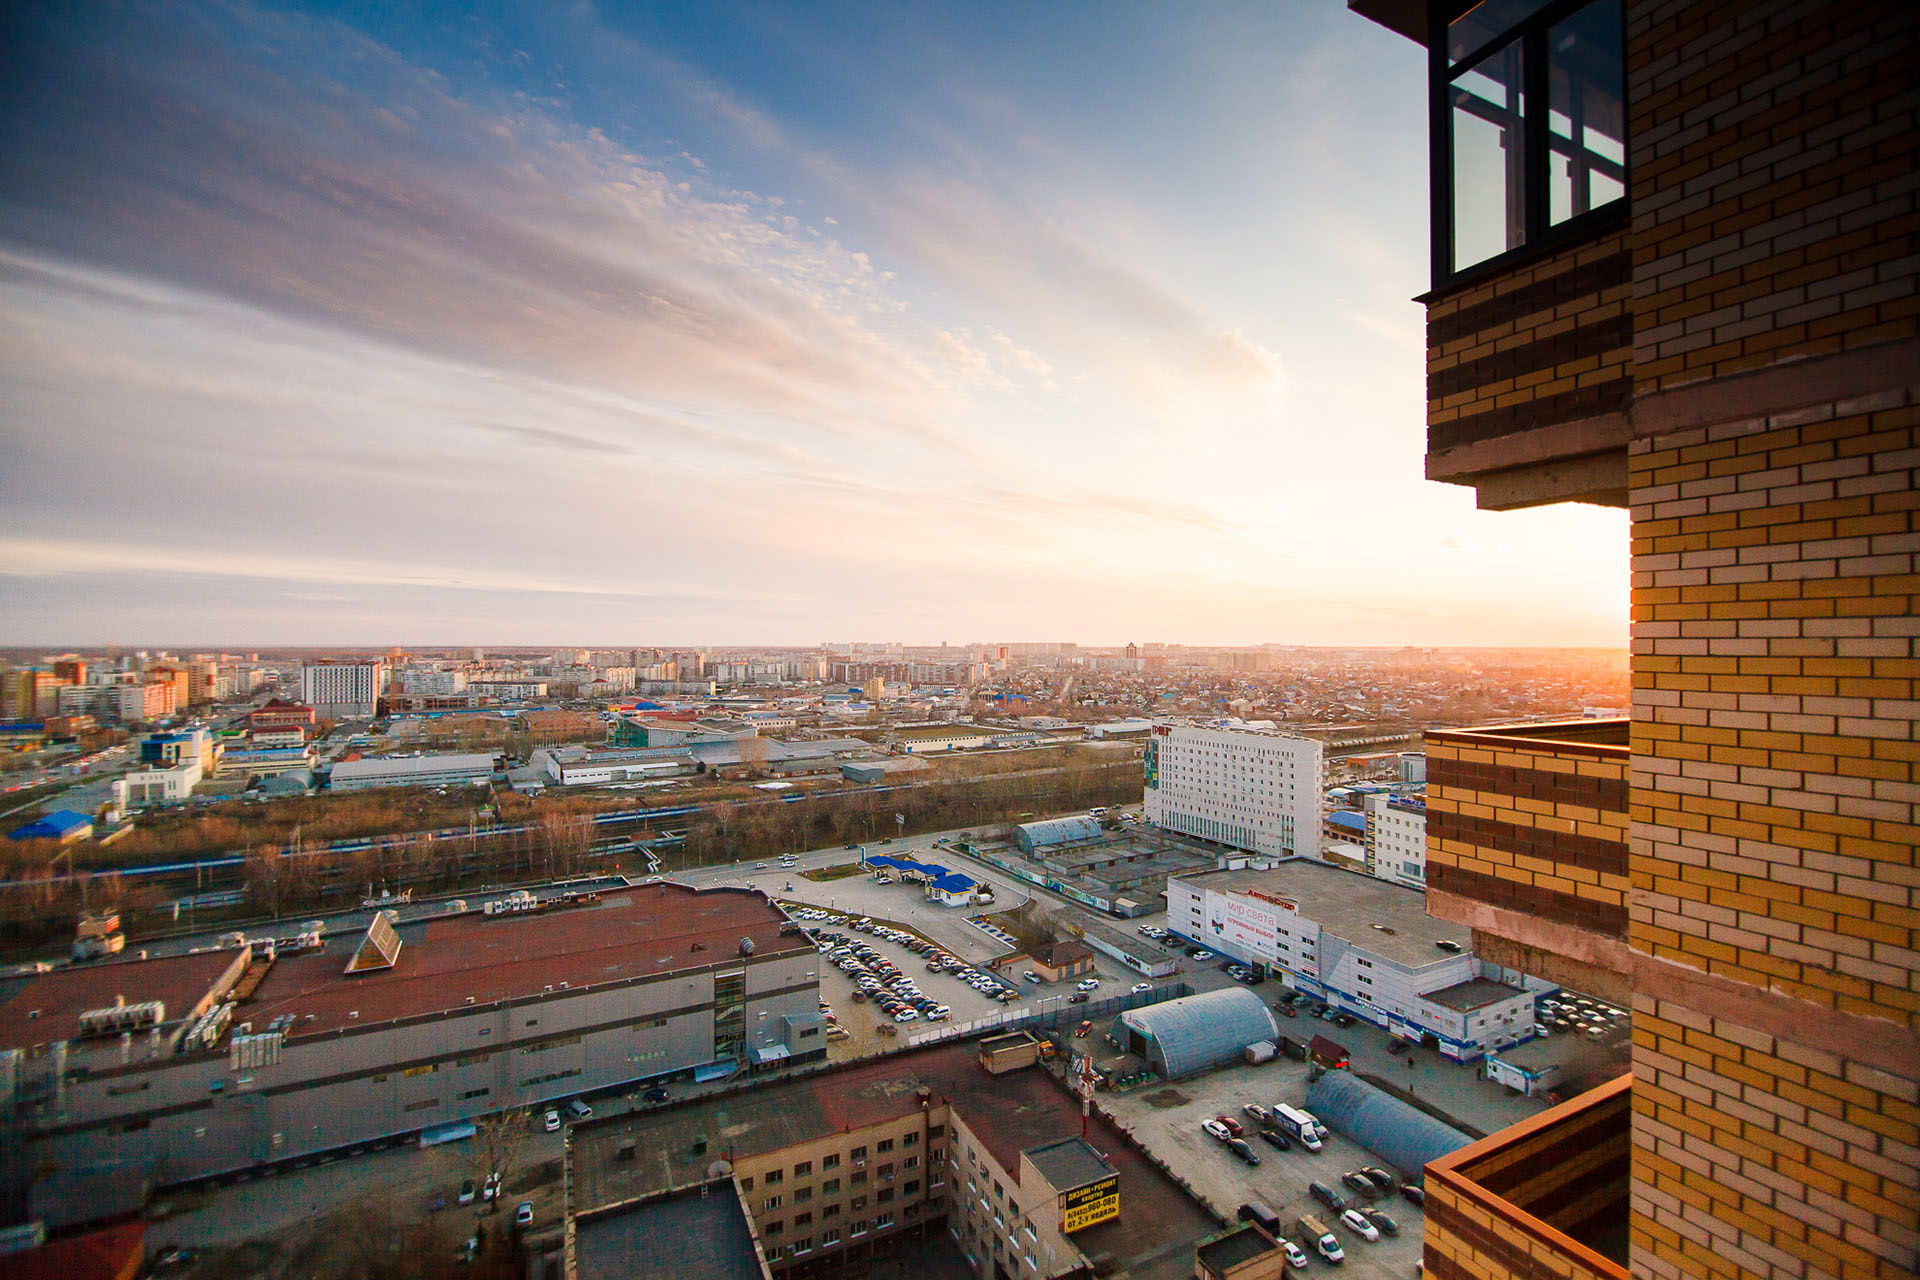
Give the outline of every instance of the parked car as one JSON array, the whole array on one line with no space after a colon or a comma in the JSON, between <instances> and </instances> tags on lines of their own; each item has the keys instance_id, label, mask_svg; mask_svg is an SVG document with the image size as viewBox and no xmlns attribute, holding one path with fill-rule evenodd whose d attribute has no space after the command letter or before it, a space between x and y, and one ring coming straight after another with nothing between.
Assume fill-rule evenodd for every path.
<instances>
[{"instance_id":1,"label":"parked car","mask_svg":"<svg viewBox=\"0 0 1920 1280\"><path fill-rule=\"evenodd\" d=\"M1138 994L1150 991L1154 989L1151 983L1142 982L1133 985L1130 994Z\"/></svg>"},{"instance_id":2,"label":"parked car","mask_svg":"<svg viewBox=\"0 0 1920 1280\"><path fill-rule=\"evenodd\" d=\"M1304 1251L1291 1240L1281 1237L1278 1242L1286 1257L1288 1267L1296 1271L1306 1270L1308 1264L1308 1258Z\"/></svg>"},{"instance_id":3,"label":"parked car","mask_svg":"<svg viewBox=\"0 0 1920 1280\"><path fill-rule=\"evenodd\" d=\"M1243 1138L1233 1137L1228 1139L1226 1146L1234 1154L1246 1163L1253 1166L1257 1166L1262 1162L1259 1155Z\"/></svg>"},{"instance_id":4,"label":"parked car","mask_svg":"<svg viewBox=\"0 0 1920 1280\"><path fill-rule=\"evenodd\" d=\"M1353 1171L1342 1175L1342 1182L1351 1190L1368 1199L1374 1198L1380 1193L1380 1189L1364 1174L1357 1171Z\"/></svg>"},{"instance_id":5,"label":"parked car","mask_svg":"<svg viewBox=\"0 0 1920 1280\"><path fill-rule=\"evenodd\" d=\"M1347 1208L1347 1201L1331 1188L1320 1182L1314 1181L1309 1184L1309 1193L1331 1210L1339 1212Z\"/></svg>"},{"instance_id":6,"label":"parked car","mask_svg":"<svg viewBox=\"0 0 1920 1280\"><path fill-rule=\"evenodd\" d=\"M1244 1130L1238 1120L1225 1114L1215 1116L1216 1121L1220 1123L1228 1132L1230 1136L1238 1138L1244 1136Z\"/></svg>"},{"instance_id":7,"label":"parked car","mask_svg":"<svg viewBox=\"0 0 1920 1280\"><path fill-rule=\"evenodd\" d=\"M1364 1174L1380 1188L1383 1193L1389 1193L1398 1187L1398 1180L1391 1173L1373 1166L1362 1166L1358 1171Z\"/></svg>"},{"instance_id":8,"label":"parked car","mask_svg":"<svg viewBox=\"0 0 1920 1280\"><path fill-rule=\"evenodd\" d=\"M593 1116L593 1110L586 1102L580 1099L573 1099L567 1105L567 1111L576 1121L583 1121L589 1119Z\"/></svg>"},{"instance_id":9,"label":"parked car","mask_svg":"<svg viewBox=\"0 0 1920 1280\"><path fill-rule=\"evenodd\" d=\"M1090 998L1089 994L1084 992L1077 992L1069 997L1068 1004L1081 1004L1089 1002Z\"/></svg>"},{"instance_id":10,"label":"parked car","mask_svg":"<svg viewBox=\"0 0 1920 1280\"><path fill-rule=\"evenodd\" d=\"M1261 1131L1259 1136L1270 1145L1282 1151L1289 1150L1291 1146L1291 1140L1282 1130L1268 1128Z\"/></svg>"},{"instance_id":11,"label":"parked car","mask_svg":"<svg viewBox=\"0 0 1920 1280\"><path fill-rule=\"evenodd\" d=\"M1216 1120L1204 1120L1201 1126L1204 1132L1222 1142L1229 1141L1233 1136L1225 1127Z\"/></svg>"},{"instance_id":12,"label":"parked car","mask_svg":"<svg viewBox=\"0 0 1920 1280\"><path fill-rule=\"evenodd\" d=\"M1093 1026L1092 1021L1082 1021L1078 1026L1073 1033L1074 1038L1083 1038L1091 1033Z\"/></svg>"},{"instance_id":13,"label":"parked car","mask_svg":"<svg viewBox=\"0 0 1920 1280\"><path fill-rule=\"evenodd\" d=\"M1085 979L1078 983L1076 989L1081 992L1090 992L1098 988L1099 982L1094 979Z\"/></svg>"},{"instance_id":14,"label":"parked car","mask_svg":"<svg viewBox=\"0 0 1920 1280\"><path fill-rule=\"evenodd\" d=\"M1368 1242L1378 1241L1380 1234L1378 1230L1363 1213L1356 1209L1347 1209L1339 1215L1342 1224Z\"/></svg>"},{"instance_id":15,"label":"parked car","mask_svg":"<svg viewBox=\"0 0 1920 1280\"><path fill-rule=\"evenodd\" d=\"M1025 971L1022 976L1024 980L1032 984L1039 984L1043 981L1034 971Z\"/></svg>"},{"instance_id":16,"label":"parked car","mask_svg":"<svg viewBox=\"0 0 1920 1280\"><path fill-rule=\"evenodd\" d=\"M523 1227L531 1226L533 1219L533 1206L531 1202L521 1202L516 1209L514 1221L516 1226Z\"/></svg>"},{"instance_id":17,"label":"parked car","mask_svg":"<svg viewBox=\"0 0 1920 1280\"><path fill-rule=\"evenodd\" d=\"M1384 1212L1377 1209L1368 1208L1361 1211L1370 1222L1383 1234L1392 1237L1398 1237L1398 1226L1396 1221Z\"/></svg>"},{"instance_id":18,"label":"parked car","mask_svg":"<svg viewBox=\"0 0 1920 1280\"><path fill-rule=\"evenodd\" d=\"M1424 1187L1412 1184L1403 1184L1400 1189L1401 1196L1409 1202L1419 1208L1424 1208Z\"/></svg>"},{"instance_id":19,"label":"parked car","mask_svg":"<svg viewBox=\"0 0 1920 1280\"><path fill-rule=\"evenodd\" d=\"M476 1196L476 1187L474 1181L469 1178L464 1181L458 1194L457 1203L463 1206L473 1203Z\"/></svg>"},{"instance_id":20,"label":"parked car","mask_svg":"<svg viewBox=\"0 0 1920 1280\"><path fill-rule=\"evenodd\" d=\"M1242 1111L1258 1123L1264 1125L1270 1121L1272 1115L1267 1108L1257 1103L1249 1103L1243 1105Z\"/></svg>"},{"instance_id":21,"label":"parked car","mask_svg":"<svg viewBox=\"0 0 1920 1280\"><path fill-rule=\"evenodd\" d=\"M546 1132L557 1132L561 1127L561 1119L558 1110L547 1110L543 1118L543 1127Z\"/></svg>"}]
</instances>

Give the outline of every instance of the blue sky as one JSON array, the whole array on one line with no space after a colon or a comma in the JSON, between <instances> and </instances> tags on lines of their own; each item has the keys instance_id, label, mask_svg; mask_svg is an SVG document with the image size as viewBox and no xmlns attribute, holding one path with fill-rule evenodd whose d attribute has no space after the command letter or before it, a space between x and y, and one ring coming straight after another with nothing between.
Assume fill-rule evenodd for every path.
<instances>
[{"instance_id":1,"label":"blue sky","mask_svg":"<svg viewBox=\"0 0 1920 1280\"><path fill-rule=\"evenodd\" d=\"M1625 516L1586 508L1478 514L1469 491L1422 480L1425 183L1419 49L1329 3L1166 5L8 6L0 121L0 641L16 643L803 643L848 636L930 642L1014 637L1188 642L1621 644L1625 633Z\"/></svg>"}]
</instances>

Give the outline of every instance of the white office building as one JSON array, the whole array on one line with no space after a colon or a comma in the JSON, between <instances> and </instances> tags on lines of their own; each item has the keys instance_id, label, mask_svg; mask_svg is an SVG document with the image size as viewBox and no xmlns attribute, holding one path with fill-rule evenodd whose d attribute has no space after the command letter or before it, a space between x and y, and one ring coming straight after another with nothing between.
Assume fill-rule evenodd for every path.
<instances>
[{"instance_id":1,"label":"white office building","mask_svg":"<svg viewBox=\"0 0 1920 1280\"><path fill-rule=\"evenodd\" d=\"M1229 869L1171 877L1167 887L1169 929L1220 954L1264 969L1290 989L1301 991L1414 1042L1430 1040L1444 1056L1467 1061L1533 1037L1536 991L1549 985L1482 962L1471 953L1471 930L1426 915L1424 894L1316 862L1289 860L1264 869ZM1310 1034L1317 1027L1303 1020L1300 1028Z\"/></svg>"},{"instance_id":2,"label":"white office building","mask_svg":"<svg viewBox=\"0 0 1920 1280\"><path fill-rule=\"evenodd\" d=\"M1272 857L1318 857L1321 838L1321 803L1325 770L1323 746L1319 741L1271 729L1249 727L1232 722L1210 727L1157 720L1146 740L1144 817L1158 827Z\"/></svg>"},{"instance_id":3,"label":"white office building","mask_svg":"<svg viewBox=\"0 0 1920 1280\"><path fill-rule=\"evenodd\" d=\"M316 663L303 666L301 677L301 701L314 709L317 715L328 719L366 718L374 716L382 692L384 664L378 661Z\"/></svg>"},{"instance_id":4,"label":"white office building","mask_svg":"<svg viewBox=\"0 0 1920 1280\"><path fill-rule=\"evenodd\" d=\"M1426 848L1424 799L1372 796L1366 800L1366 863L1368 872L1380 879L1424 890L1426 881L1424 871Z\"/></svg>"}]
</instances>

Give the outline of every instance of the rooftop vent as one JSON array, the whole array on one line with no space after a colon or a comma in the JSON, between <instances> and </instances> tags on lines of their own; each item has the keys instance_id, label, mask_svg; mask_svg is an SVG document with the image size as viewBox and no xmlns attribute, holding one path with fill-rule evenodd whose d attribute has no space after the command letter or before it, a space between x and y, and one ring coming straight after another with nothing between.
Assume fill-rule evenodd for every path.
<instances>
[{"instance_id":1,"label":"rooftop vent","mask_svg":"<svg viewBox=\"0 0 1920 1280\"><path fill-rule=\"evenodd\" d=\"M741 937L739 944L739 953L744 956L750 956L754 953L755 947L751 937Z\"/></svg>"}]
</instances>

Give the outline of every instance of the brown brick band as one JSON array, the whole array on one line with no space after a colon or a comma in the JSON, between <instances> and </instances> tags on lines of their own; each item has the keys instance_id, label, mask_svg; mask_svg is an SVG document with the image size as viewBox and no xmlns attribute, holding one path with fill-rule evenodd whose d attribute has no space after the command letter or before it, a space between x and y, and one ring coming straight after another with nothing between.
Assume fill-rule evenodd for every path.
<instances>
[{"instance_id":1,"label":"brown brick band","mask_svg":"<svg viewBox=\"0 0 1920 1280\"><path fill-rule=\"evenodd\" d=\"M1623 411L1631 400L1633 385L1631 378L1623 377L1554 395L1543 397L1434 425L1428 431L1428 448L1431 453L1546 425Z\"/></svg>"},{"instance_id":2,"label":"brown brick band","mask_svg":"<svg viewBox=\"0 0 1920 1280\"><path fill-rule=\"evenodd\" d=\"M1437 807L1429 810L1427 831L1430 841L1446 840L1604 874L1626 875L1630 867L1627 844L1568 832L1464 815Z\"/></svg>"},{"instance_id":3,"label":"brown brick band","mask_svg":"<svg viewBox=\"0 0 1920 1280\"><path fill-rule=\"evenodd\" d=\"M1599 357L1609 352L1630 347L1633 341L1633 317L1620 313L1596 324L1590 324L1430 373L1428 380L1428 399L1435 402L1464 391L1516 379L1574 361Z\"/></svg>"},{"instance_id":4,"label":"brown brick band","mask_svg":"<svg viewBox=\"0 0 1920 1280\"><path fill-rule=\"evenodd\" d=\"M1628 808L1628 787L1625 778L1603 778L1580 774L1488 764L1431 754L1428 766L1430 787L1491 792L1510 797L1584 806L1624 814ZM1507 749L1525 746L1515 743Z\"/></svg>"},{"instance_id":5,"label":"brown brick band","mask_svg":"<svg viewBox=\"0 0 1920 1280\"><path fill-rule=\"evenodd\" d=\"M1624 251L1563 271L1481 302L1435 316L1431 309L1428 330L1429 348L1435 348L1502 323L1593 295L1632 282L1632 254ZM1433 309L1444 308L1444 301L1435 299Z\"/></svg>"},{"instance_id":6,"label":"brown brick band","mask_svg":"<svg viewBox=\"0 0 1920 1280\"><path fill-rule=\"evenodd\" d=\"M1627 929L1627 910L1624 905L1607 903L1560 893L1496 876L1480 874L1429 859L1427 878L1429 887L1493 905L1599 933L1624 936Z\"/></svg>"}]
</instances>

